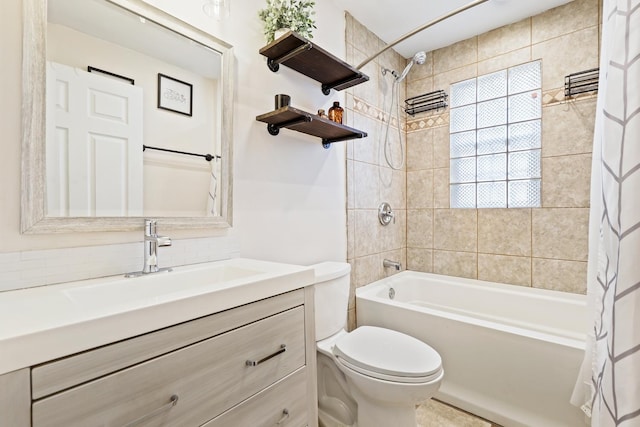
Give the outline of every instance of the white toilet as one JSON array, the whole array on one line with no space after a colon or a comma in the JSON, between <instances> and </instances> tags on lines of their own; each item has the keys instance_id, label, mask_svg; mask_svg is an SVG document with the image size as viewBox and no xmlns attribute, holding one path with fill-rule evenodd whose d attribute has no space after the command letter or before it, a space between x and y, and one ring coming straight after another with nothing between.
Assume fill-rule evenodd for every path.
<instances>
[{"instance_id":1,"label":"white toilet","mask_svg":"<svg viewBox=\"0 0 640 427\"><path fill-rule=\"evenodd\" d=\"M321 427L347 426L352 427L416 427L415 409L417 404L430 399L438 389L444 374L441 358L435 350L426 344L408 335L392 330L369 326L362 326L349 333L345 331L350 285L350 265L346 263L328 262L314 265L316 281L314 286L318 373L319 420Z\"/></svg>"}]
</instances>

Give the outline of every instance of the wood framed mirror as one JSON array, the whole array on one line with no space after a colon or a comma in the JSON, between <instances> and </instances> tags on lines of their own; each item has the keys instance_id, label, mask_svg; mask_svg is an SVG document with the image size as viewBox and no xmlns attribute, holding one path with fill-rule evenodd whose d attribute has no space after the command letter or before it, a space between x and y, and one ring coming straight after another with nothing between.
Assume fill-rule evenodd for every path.
<instances>
[{"instance_id":1,"label":"wood framed mirror","mask_svg":"<svg viewBox=\"0 0 640 427\"><path fill-rule=\"evenodd\" d=\"M23 0L23 73L21 229L23 233L50 233L135 230L143 227L142 218L153 217L166 229L226 228L232 225L232 125L234 77L232 46L140 0ZM118 119L120 123L106 131L102 120L93 128L91 115ZM69 114L74 105L81 105L82 115ZM123 123L128 129L124 135L119 133ZM81 123L80 130L67 123Z\"/></svg>"}]
</instances>

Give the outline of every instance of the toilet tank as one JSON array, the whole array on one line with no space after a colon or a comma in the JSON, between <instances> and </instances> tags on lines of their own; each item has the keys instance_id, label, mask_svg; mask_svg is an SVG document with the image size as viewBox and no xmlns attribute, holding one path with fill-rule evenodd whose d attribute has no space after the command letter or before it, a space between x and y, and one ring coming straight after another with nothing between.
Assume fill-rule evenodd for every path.
<instances>
[{"instance_id":1,"label":"toilet tank","mask_svg":"<svg viewBox=\"0 0 640 427\"><path fill-rule=\"evenodd\" d=\"M351 268L350 264L342 262L325 262L311 266L315 271L314 299L315 317L316 340L320 341L336 333L345 328L347 320L348 305L350 288L350 274Z\"/></svg>"}]
</instances>

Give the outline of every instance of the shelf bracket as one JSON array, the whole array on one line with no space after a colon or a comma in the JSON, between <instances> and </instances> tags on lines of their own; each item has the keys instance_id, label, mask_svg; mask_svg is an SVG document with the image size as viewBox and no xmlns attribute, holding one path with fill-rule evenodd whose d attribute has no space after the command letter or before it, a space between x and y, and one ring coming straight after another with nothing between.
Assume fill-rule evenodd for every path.
<instances>
[{"instance_id":1,"label":"shelf bracket","mask_svg":"<svg viewBox=\"0 0 640 427\"><path fill-rule=\"evenodd\" d=\"M325 95L329 95L331 90L332 89L349 83L353 81L362 79L367 76L361 73L357 73L342 80L331 83L326 84L322 84L322 93ZM368 80L368 77L365 79Z\"/></svg>"},{"instance_id":2,"label":"shelf bracket","mask_svg":"<svg viewBox=\"0 0 640 427\"><path fill-rule=\"evenodd\" d=\"M287 128L299 124L312 121L312 117L309 115L305 115L305 116L291 120L275 124L268 124L267 128L269 133L274 136L278 135L281 128Z\"/></svg>"},{"instance_id":3,"label":"shelf bracket","mask_svg":"<svg viewBox=\"0 0 640 427\"><path fill-rule=\"evenodd\" d=\"M331 144L337 142L338 142L355 139L360 139L368 136L366 132L361 132L363 133L336 138L323 138L322 140L322 144L325 149L326 149L330 148Z\"/></svg>"},{"instance_id":4,"label":"shelf bracket","mask_svg":"<svg viewBox=\"0 0 640 427\"><path fill-rule=\"evenodd\" d=\"M277 72L279 69L279 64L280 64L296 56L305 51L309 50L313 47L311 42L308 42L302 45L301 45L287 53L277 58L272 59L268 59L267 64L269 69L273 72Z\"/></svg>"}]
</instances>

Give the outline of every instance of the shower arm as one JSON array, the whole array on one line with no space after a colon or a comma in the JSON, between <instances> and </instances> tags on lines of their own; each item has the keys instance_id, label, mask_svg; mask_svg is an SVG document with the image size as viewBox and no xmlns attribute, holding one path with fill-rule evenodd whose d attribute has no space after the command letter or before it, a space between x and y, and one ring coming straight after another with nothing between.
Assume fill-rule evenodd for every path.
<instances>
[{"instance_id":1,"label":"shower arm","mask_svg":"<svg viewBox=\"0 0 640 427\"><path fill-rule=\"evenodd\" d=\"M468 4L452 11L421 26L390 43L373 55L364 61L356 67L359 70L381 54L383 53L397 44L430 27L438 23L456 15L464 11L489 1L490 0L476 0Z\"/></svg>"}]
</instances>

